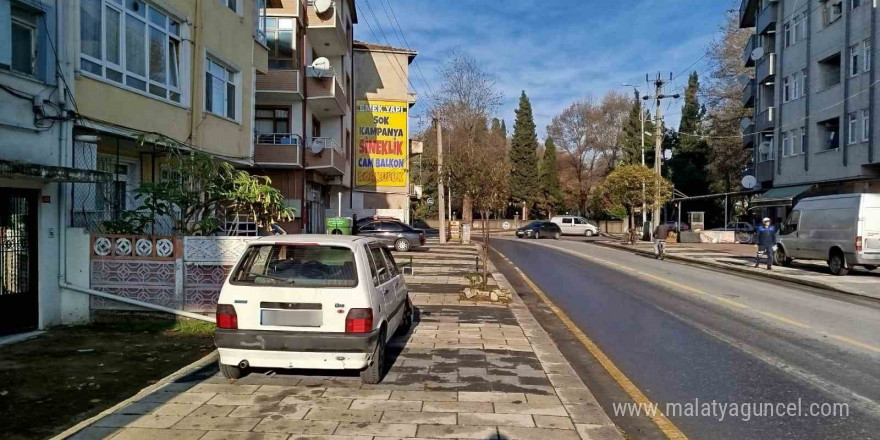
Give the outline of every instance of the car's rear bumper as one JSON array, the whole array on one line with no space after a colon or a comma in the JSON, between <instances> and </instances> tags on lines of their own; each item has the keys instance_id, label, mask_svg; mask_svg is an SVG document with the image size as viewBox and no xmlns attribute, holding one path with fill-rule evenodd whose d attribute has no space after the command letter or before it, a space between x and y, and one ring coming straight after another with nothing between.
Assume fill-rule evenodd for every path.
<instances>
[{"instance_id":1,"label":"car's rear bumper","mask_svg":"<svg viewBox=\"0 0 880 440\"><path fill-rule=\"evenodd\" d=\"M263 368L302 369L325 369L332 370L355 369L362 369L368 366L373 353L331 352L308 352L278 351L219 348L220 363L227 365L239 365L242 361L246 361L250 367Z\"/></svg>"},{"instance_id":2,"label":"car's rear bumper","mask_svg":"<svg viewBox=\"0 0 880 440\"><path fill-rule=\"evenodd\" d=\"M379 329L375 330L371 333L362 334L272 331L254 330L233 330L217 329L215 333L215 345L220 349L229 349L255 351L268 351L310 353L372 353L379 338Z\"/></svg>"}]
</instances>

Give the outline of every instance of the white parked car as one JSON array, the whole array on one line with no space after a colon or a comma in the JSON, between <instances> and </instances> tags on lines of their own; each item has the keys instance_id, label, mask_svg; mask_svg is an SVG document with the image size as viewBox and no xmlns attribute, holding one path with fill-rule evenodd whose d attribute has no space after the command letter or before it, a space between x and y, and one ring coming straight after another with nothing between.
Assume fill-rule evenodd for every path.
<instances>
[{"instance_id":1,"label":"white parked car","mask_svg":"<svg viewBox=\"0 0 880 440\"><path fill-rule=\"evenodd\" d=\"M551 221L559 226L563 235L580 235L590 237L598 235L599 229L597 225L580 216L554 216Z\"/></svg>"},{"instance_id":2,"label":"white parked car","mask_svg":"<svg viewBox=\"0 0 880 440\"><path fill-rule=\"evenodd\" d=\"M250 243L223 286L218 301L215 343L219 350L221 373L228 378L238 378L251 367L295 369L359 369L363 383L378 383L383 375L386 344L394 334L409 329L413 321L413 309L401 269L386 246L374 238L336 235L288 235L263 238ZM406 274L412 274L412 267L406 267Z\"/></svg>"}]
</instances>

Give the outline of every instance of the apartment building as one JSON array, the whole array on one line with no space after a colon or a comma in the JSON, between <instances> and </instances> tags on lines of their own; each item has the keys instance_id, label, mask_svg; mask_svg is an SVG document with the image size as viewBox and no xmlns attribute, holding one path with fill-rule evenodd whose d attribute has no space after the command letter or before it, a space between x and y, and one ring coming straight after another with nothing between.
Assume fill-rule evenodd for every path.
<instances>
[{"instance_id":1,"label":"apartment building","mask_svg":"<svg viewBox=\"0 0 880 440\"><path fill-rule=\"evenodd\" d=\"M871 0L742 0L740 11L740 28L754 28L754 33L743 51L743 64L754 67L755 75L743 89L743 103L755 113L750 126L744 129L744 147L754 151L753 173L762 189L770 189L756 201L772 216L780 218L798 198L807 195L841 192L880 192L880 133L873 128L877 126L878 109L876 54L877 8Z\"/></svg>"},{"instance_id":2,"label":"apartment building","mask_svg":"<svg viewBox=\"0 0 880 440\"><path fill-rule=\"evenodd\" d=\"M266 35L265 43L268 50L268 73L257 78L255 98L254 157L253 173L268 176L298 213L294 222L280 225L289 233L324 233L326 216L335 216L338 209L339 194L344 192L343 206L350 206L352 182L353 111L354 105L352 89L354 78L352 50L354 25L358 22L353 0L316 1L282 0L280 5L267 9L265 25Z\"/></svg>"}]
</instances>

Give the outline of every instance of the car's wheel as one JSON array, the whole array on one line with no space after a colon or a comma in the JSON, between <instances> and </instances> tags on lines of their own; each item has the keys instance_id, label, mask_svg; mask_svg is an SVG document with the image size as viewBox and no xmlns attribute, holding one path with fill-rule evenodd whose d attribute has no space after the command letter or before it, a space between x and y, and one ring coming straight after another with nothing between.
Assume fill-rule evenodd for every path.
<instances>
[{"instance_id":1,"label":"car's wheel","mask_svg":"<svg viewBox=\"0 0 880 440\"><path fill-rule=\"evenodd\" d=\"M381 380L384 369L385 345L385 336L384 331L380 334L370 365L360 372L361 381L365 384L378 384Z\"/></svg>"},{"instance_id":2,"label":"car's wheel","mask_svg":"<svg viewBox=\"0 0 880 440\"><path fill-rule=\"evenodd\" d=\"M413 314L414 314L412 303L409 297L407 297L406 302L404 306L403 317L397 329L397 333L402 335L408 332L411 328L413 324L414 318Z\"/></svg>"},{"instance_id":3,"label":"car's wheel","mask_svg":"<svg viewBox=\"0 0 880 440\"><path fill-rule=\"evenodd\" d=\"M831 273L838 276L843 276L848 274L849 270L846 266L845 259L843 253L838 250L834 250L831 254L828 261L828 265Z\"/></svg>"},{"instance_id":4,"label":"car's wheel","mask_svg":"<svg viewBox=\"0 0 880 440\"><path fill-rule=\"evenodd\" d=\"M219 368L221 373L225 378L233 380L238 379L242 377L243 373L242 369L237 366L232 365L228 365L220 363Z\"/></svg>"},{"instance_id":5,"label":"car's wheel","mask_svg":"<svg viewBox=\"0 0 880 440\"><path fill-rule=\"evenodd\" d=\"M555 232L553 237L555 240L559 240L561 235L559 232Z\"/></svg>"},{"instance_id":6,"label":"car's wheel","mask_svg":"<svg viewBox=\"0 0 880 440\"><path fill-rule=\"evenodd\" d=\"M536 231L534 235L534 239L539 239L541 238L540 233L540 231Z\"/></svg>"},{"instance_id":7,"label":"car's wheel","mask_svg":"<svg viewBox=\"0 0 880 440\"><path fill-rule=\"evenodd\" d=\"M394 246L397 251L404 252L408 252L411 248L411 246L408 240L401 238L396 241Z\"/></svg>"},{"instance_id":8,"label":"car's wheel","mask_svg":"<svg viewBox=\"0 0 880 440\"><path fill-rule=\"evenodd\" d=\"M788 257L783 247L779 246L774 254L774 258L776 263L785 267L789 267L794 259Z\"/></svg>"},{"instance_id":9,"label":"car's wheel","mask_svg":"<svg viewBox=\"0 0 880 440\"><path fill-rule=\"evenodd\" d=\"M863 265L863 268L868 271L873 271L877 269L879 267L876 265Z\"/></svg>"},{"instance_id":10,"label":"car's wheel","mask_svg":"<svg viewBox=\"0 0 880 440\"><path fill-rule=\"evenodd\" d=\"M585 234L586 237L593 237L594 235L593 231L589 229L587 229L584 234Z\"/></svg>"}]
</instances>

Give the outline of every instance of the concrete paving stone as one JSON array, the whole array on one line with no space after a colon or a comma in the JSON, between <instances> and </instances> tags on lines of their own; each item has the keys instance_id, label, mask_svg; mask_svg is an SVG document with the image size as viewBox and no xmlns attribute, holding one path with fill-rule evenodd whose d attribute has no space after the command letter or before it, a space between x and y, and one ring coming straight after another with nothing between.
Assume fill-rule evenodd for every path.
<instances>
[{"instance_id":1,"label":"concrete paving stone","mask_svg":"<svg viewBox=\"0 0 880 440\"><path fill-rule=\"evenodd\" d=\"M340 423L334 434L337 435L344 435L377 436L404 437L415 437L418 425L412 424L376 423Z\"/></svg>"},{"instance_id":2,"label":"concrete paving stone","mask_svg":"<svg viewBox=\"0 0 880 440\"><path fill-rule=\"evenodd\" d=\"M530 415L514 414L480 413L460 413L458 416L458 425L503 426L511 426L536 427Z\"/></svg>"},{"instance_id":3,"label":"concrete paving stone","mask_svg":"<svg viewBox=\"0 0 880 440\"><path fill-rule=\"evenodd\" d=\"M491 426L472 426L450 425L418 425L418 438L464 439L491 440L498 438L496 428ZM541 440L548 440L551 438L545 438Z\"/></svg>"},{"instance_id":4,"label":"concrete paving stone","mask_svg":"<svg viewBox=\"0 0 880 440\"><path fill-rule=\"evenodd\" d=\"M269 433L239 432L226 431L211 431L199 440L288 440L289 434Z\"/></svg>"},{"instance_id":5,"label":"concrete paving stone","mask_svg":"<svg viewBox=\"0 0 880 440\"><path fill-rule=\"evenodd\" d=\"M322 397L329 398L346 398L366 400L387 400L391 394L391 391L379 390L350 389L342 388L328 388L324 393Z\"/></svg>"},{"instance_id":6,"label":"concrete paving stone","mask_svg":"<svg viewBox=\"0 0 880 440\"><path fill-rule=\"evenodd\" d=\"M271 432L304 435L328 435L333 434L338 424L335 422L300 420L292 420L281 417L269 417L264 419L253 428L253 432Z\"/></svg>"},{"instance_id":7,"label":"concrete paving stone","mask_svg":"<svg viewBox=\"0 0 880 440\"><path fill-rule=\"evenodd\" d=\"M344 378L323 376L321 377L310 377L302 379L297 386L312 388L359 388L362 384L358 377Z\"/></svg>"},{"instance_id":8,"label":"concrete paving stone","mask_svg":"<svg viewBox=\"0 0 880 440\"><path fill-rule=\"evenodd\" d=\"M263 418L273 416L279 416L293 420L302 420L312 407L287 406L277 405L255 405L253 406L238 406L227 416L235 418L241 417L246 418Z\"/></svg>"},{"instance_id":9,"label":"concrete paving stone","mask_svg":"<svg viewBox=\"0 0 880 440\"><path fill-rule=\"evenodd\" d=\"M562 405L562 403L559 398L559 397L551 395L526 394L526 396L528 403L533 404L558 405Z\"/></svg>"},{"instance_id":10,"label":"concrete paving stone","mask_svg":"<svg viewBox=\"0 0 880 440\"><path fill-rule=\"evenodd\" d=\"M190 404L203 404L215 396L217 393L184 392L185 393L169 392L154 392L140 399L139 402L167 403Z\"/></svg>"},{"instance_id":11,"label":"concrete paving stone","mask_svg":"<svg viewBox=\"0 0 880 440\"><path fill-rule=\"evenodd\" d=\"M188 430L164 429L129 428L122 431L112 438L115 440L154 440L158 439L165 440L196 440L201 438L206 434L204 431Z\"/></svg>"},{"instance_id":12,"label":"concrete paving stone","mask_svg":"<svg viewBox=\"0 0 880 440\"><path fill-rule=\"evenodd\" d=\"M167 404L163 404L151 402L143 402L137 401L115 412L117 414L141 415L148 414L178 416L187 416L199 407L199 404L177 404L171 403Z\"/></svg>"},{"instance_id":13,"label":"concrete paving stone","mask_svg":"<svg viewBox=\"0 0 880 440\"><path fill-rule=\"evenodd\" d=\"M560 404L551 404L529 403L525 402L517 403L508 403L500 402L495 404L495 412L503 414L537 414L544 415L567 416L568 414L565 408Z\"/></svg>"},{"instance_id":14,"label":"concrete paving stone","mask_svg":"<svg viewBox=\"0 0 880 440\"><path fill-rule=\"evenodd\" d=\"M279 404L282 406L295 406L298 408L310 408L314 407L323 408L332 408L345 409L349 408L354 399L344 398L331 398L323 397L301 396L287 396Z\"/></svg>"},{"instance_id":15,"label":"concrete paving stone","mask_svg":"<svg viewBox=\"0 0 880 440\"><path fill-rule=\"evenodd\" d=\"M566 416L533 415L533 418L537 427L542 428L559 429L574 430L575 427L570 418Z\"/></svg>"},{"instance_id":16,"label":"concrete paving stone","mask_svg":"<svg viewBox=\"0 0 880 440\"><path fill-rule=\"evenodd\" d=\"M576 431L555 429L519 427L511 426L499 426L498 430L500 438L507 440L545 440L549 439L558 440L582 440Z\"/></svg>"},{"instance_id":17,"label":"concrete paving stone","mask_svg":"<svg viewBox=\"0 0 880 440\"><path fill-rule=\"evenodd\" d=\"M577 424L579 423L594 424L611 424L610 420L606 414L598 404L564 404L570 418Z\"/></svg>"},{"instance_id":18,"label":"concrete paving stone","mask_svg":"<svg viewBox=\"0 0 880 440\"><path fill-rule=\"evenodd\" d=\"M443 412L415 412L393 411L385 411L381 421L382 423L425 424L456 424L457 418L455 413Z\"/></svg>"},{"instance_id":19,"label":"concrete paving stone","mask_svg":"<svg viewBox=\"0 0 880 440\"><path fill-rule=\"evenodd\" d=\"M393 391L391 393L390 400L415 400L427 402L450 402L458 400L458 392L428 391Z\"/></svg>"},{"instance_id":20,"label":"concrete paving stone","mask_svg":"<svg viewBox=\"0 0 880 440\"><path fill-rule=\"evenodd\" d=\"M210 431L212 430L233 431L250 431L262 418L226 417L189 416L184 418L174 425L174 429L190 429Z\"/></svg>"},{"instance_id":21,"label":"concrete paving stone","mask_svg":"<svg viewBox=\"0 0 880 440\"><path fill-rule=\"evenodd\" d=\"M217 394L211 399L207 403L211 405L223 405L246 406L258 405L277 404L282 400L283 397L263 394Z\"/></svg>"},{"instance_id":22,"label":"concrete paving stone","mask_svg":"<svg viewBox=\"0 0 880 440\"><path fill-rule=\"evenodd\" d=\"M576 373L569 363L543 363L543 369L546 373L551 374L558 374L575 375Z\"/></svg>"},{"instance_id":23,"label":"concrete paving stone","mask_svg":"<svg viewBox=\"0 0 880 440\"><path fill-rule=\"evenodd\" d=\"M364 384L361 389L378 389L394 391L396 390L403 391L418 391L426 389L424 383L401 383L403 375L397 375L392 380L399 383ZM391 381L388 377L394 374L386 374L386 380ZM373 401L377 403L381 401Z\"/></svg>"},{"instance_id":24,"label":"concrete paving stone","mask_svg":"<svg viewBox=\"0 0 880 440\"><path fill-rule=\"evenodd\" d=\"M624 436L615 426L609 425L575 424L577 431L581 436L583 440L623 440Z\"/></svg>"},{"instance_id":25,"label":"concrete paving stone","mask_svg":"<svg viewBox=\"0 0 880 440\"><path fill-rule=\"evenodd\" d=\"M374 437L368 436L350 436L328 435L293 435L286 440L369 440L374 439Z\"/></svg>"},{"instance_id":26,"label":"concrete paving stone","mask_svg":"<svg viewBox=\"0 0 880 440\"><path fill-rule=\"evenodd\" d=\"M98 427L89 426L81 430L72 436L69 437L65 440L102 440L109 439L120 432L120 428Z\"/></svg>"},{"instance_id":27,"label":"concrete paving stone","mask_svg":"<svg viewBox=\"0 0 880 440\"><path fill-rule=\"evenodd\" d=\"M197 416L220 417L226 417L237 407L231 406L203 405L202 405L188 415Z\"/></svg>"},{"instance_id":28,"label":"concrete paving stone","mask_svg":"<svg viewBox=\"0 0 880 440\"><path fill-rule=\"evenodd\" d=\"M330 409L312 408L304 418L306 420L318 420L344 422L357 422L370 423L379 422L382 417L382 411L368 410L356 410L348 409L344 410L338 409Z\"/></svg>"},{"instance_id":29,"label":"concrete paving stone","mask_svg":"<svg viewBox=\"0 0 880 440\"><path fill-rule=\"evenodd\" d=\"M492 402L424 402L422 409L423 411L434 412L447 412L470 413L478 412L479 413L489 413L494 412L494 408Z\"/></svg>"},{"instance_id":30,"label":"concrete paving stone","mask_svg":"<svg viewBox=\"0 0 880 440\"><path fill-rule=\"evenodd\" d=\"M575 388L584 387L583 383L579 377L575 375L557 374L548 374L547 377L550 381L553 386L557 388Z\"/></svg>"},{"instance_id":31,"label":"concrete paving stone","mask_svg":"<svg viewBox=\"0 0 880 440\"><path fill-rule=\"evenodd\" d=\"M134 415L112 414L101 419L95 422L92 426L99 427L122 428L122 427L149 428L153 428L160 429L169 428L182 419L182 416L165 416L149 414L143 415Z\"/></svg>"},{"instance_id":32,"label":"concrete paving stone","mask_svg":"<svg viewBox=\"0 0 880 440\"><path fill-rule=\"evenodd\" d=\"M423 402L414 400L390 400L386 401L364 400L354 400L349 409L356 410L367 410L371 409L379 411L400 411L415 412L422 411Z\"/></svg>"},{"instance_id":33,"label":"concrete paving stone","mask_svg":"<svg viewBox=\"0 0 880 440\"><path fill-rule=\"evenodd\" d=\"M326 389L324 388L302 387L298 386L294 387L282 385L262 385L256 390L254 394L290 395L321 396Z\"/></svg>"},{"instance_id":34,"label":"concrete paving stone","mask_svg":"<svg viewBox=\"0 0 880 440\"><path fill-rule=\"evenodd\" d=\"M252 394L260 388L260 385L244 385L236 383L237 384L215 384L204 383L194 386L191 390L191 392L206 392L222 394Z\"/></svg>"},{"instance_id":35,"label":"concrete paving stone","mask_svg":"<svg viewBox=\"0 0 880 440\"><path fill-rule=\"evenodd\" d=\"M464 402L525 402L526 398L524 393L508 392L464 392L459 392L458 400Z\"/></svg>"},{"instance_id":36,"label":"concrete paving stone","mask_svg":"<svg viewBox=\"0 0 880 440\"><path fill-rule=\"evenodd\" d=\"M556 391L560 401L566 404L597 404L596 400L592 393L587 388L558 388Z\"/></svg>"},{"instance_id":37,"label":"concrete paving stone","mask_svg":"<svg viewBox=\"0 0 880 440\"><path fill-rule=\"evenodd\" d=\"M463 368L458 368L458 374L460 377L467 376L486 376L488 373L486 368L461 367Z\"/></svg>"}]
</instances>

